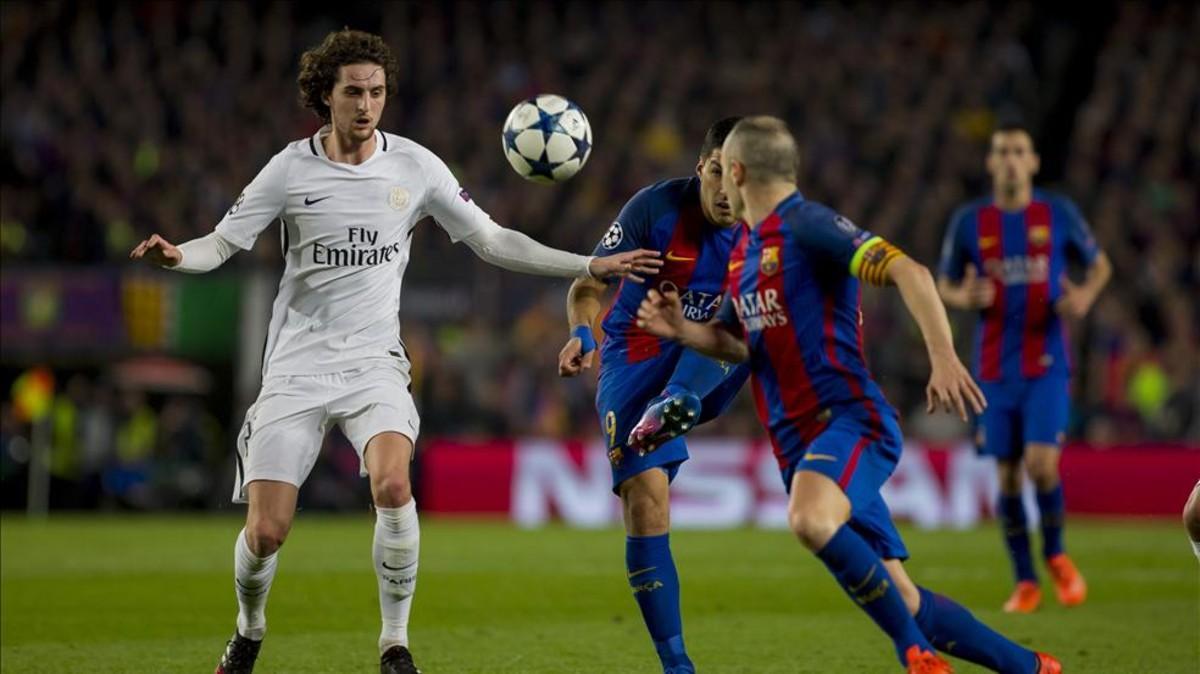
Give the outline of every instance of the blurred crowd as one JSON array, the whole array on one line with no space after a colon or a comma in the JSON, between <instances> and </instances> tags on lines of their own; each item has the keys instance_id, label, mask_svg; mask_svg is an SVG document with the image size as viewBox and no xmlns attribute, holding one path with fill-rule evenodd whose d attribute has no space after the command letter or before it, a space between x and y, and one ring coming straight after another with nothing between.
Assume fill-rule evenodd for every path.
<instances>
[{"instance_id":1,"label":"blurred crowd","mask_svg":"<svg viewBox=\"0 0 1200 674\"><path fill-rule=\"evenodd\" d=\"M1114 437L1200 437L1200 188L1200 40L1200 10L1195 5L1154 12L1143 4L1123 5L1098 54L1092 90L1076 112L1065 165L1062 189L1080 199L1097 237L1112 259L1116 274L1081 332L1084 340L1080 370L1087 374L1087 386L1078 390L1080 407L1089 414L1086 435L1101 442Z\"/></svg>"},{"instance_id":2,"label":"blurred crowd","mask_svg":"<svg viewBox=\"0 0 1200 674\"><path fill-rule=\"evenodd\" d=\"M28 502L30 481L46 485L50 509L158 510L229 507L230 486L235 478L231 449L240 417L229 423L230 410L214 410L214 401L225 397L149 389L114 378L111 371L93 369L59 374L60 383L41 423L41 435L12 400L0 403L0 508L24 508ZM359 476L358 456L339 431L328 436L321 460L310 475L301 506L348 509L367 502L370 487ZM38 478L33 453L43 451L45 472Z\"/></svg>"},{"instance_id":3,"label":"blurred crowd","mask_svg":"<svg viewBox=\"0 0 1200 674\"><path fill-rule=\"evenodd\" d=\"M195 507L209 504L212 469L225 456L222 429L198 397L183 395L150 395L137 388L115 386L103 378L77 372L66 378L53 398L44 421L45 443L33 432L14 405L6 401L0 409L0 479L5 507L21 507L27 499L26 485L34 451L44 451L51 507L80 509L101 506L133 509Z\"/></svg>"},{"instance_id":4,"label":"blurred crowd","mask_svg":"<svg viewBox=\"0 0 1200 674\"><path fill-rule=\"evenodd\" d=\"M3 3L0 80L0 253L5 264L117 264L140 237L155 231L177 242L207 233L258 169L288 141L314 132L318 121L295 102L298 54L342 25L380 32L399 55L401 76L381 127L414 138L443 157L492 217L554 246L589 251L624 201L646 183L692 172L704 128L723 115L762 112L784 116L802 144L801 190L935 266L946 221L956 205L989 189L982 162L989 132L999 120L1019 117L1031 127L1043 156L1042 184L1076 199L1115 266L1115 278L1083 325L1071 326L1078 353L1071 435L1100 443L1200 437L1200 40L1200 9L1188 3L1101 3L1084 13L1026 3L907 4L602 2L379 3L369 7L313 9L301 3L151 2L93 5L51 1ZM406 304L405 338L414 356L424 434L594 436L593 378L558 380L554 362L565 338L564 283L520 277L488 268L431 225L415 238L406 294L467 293L459 312L425 313ZM500 124L515 101L546 90L569 96L589 114L597 144L588 165L573 181L550 189L525 183L509 169L500 150ZM915 328L886 290L864 293L868 355L890 399L906 414L921 407L927 365ZM957 422L912 414L908 428L914 435L943 441L965 435ZM758 427L745 400L706 432L752 434ZM280 265L273 234L230 266ZM972 316L954 317L962 352L969 350ZM155 438L165 438L169 405L160 405ZM124 400L111 419L135 413Z\"/></svg>"}]
</instances>

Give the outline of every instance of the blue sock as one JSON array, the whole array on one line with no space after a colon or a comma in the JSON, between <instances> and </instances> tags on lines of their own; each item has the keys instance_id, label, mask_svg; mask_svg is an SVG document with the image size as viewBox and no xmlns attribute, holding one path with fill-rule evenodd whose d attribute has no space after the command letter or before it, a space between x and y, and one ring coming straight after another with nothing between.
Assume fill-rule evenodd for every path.
<instances>
[{"instance_id":1,"label":"blue sock","mask_svg":"<svg viewBox=\"0 0 1200 674\"><path fill-rule=\"evenodd\" d=\"M676 367L665 389L668 394L675 395L689 390L702 399L715 389L733 369L733 365L709 358L689 349L685 349L680 357Z\"/></svg>"},{"instance_id":2,"label":"blue sock","mask_svg":"<svg viewBox=\"0 0 1200 674\"><path fill-rule=\"evenodd\" d=\"M1048 559L1064 552L1062 537L1065 515L1065 502L1061 482L1048 492L1037 492L1036 497L1039 510L1041 528L1043 539L1043 556Z\"/></svg>"},{"instance_id":3,"label":"blue sock","mask_svg":"<svg viewBox=\"0 0 1200 674\"><path fill-rule=\"evenodd\" d=\"M932 647L914 620L878 554L848 525L844 524L821 550L816 553L829 569L846 592L892 639L901 664L906 666L905 653L910 646L917 645L923 650L932 651Z\"/></svg>"},{"instance_id":4,"label":"blue sock","mask_svg":"<svg viewBox=\"0 0 1200 674\"><path fill-rule=\"evenodd\" d=\"M656 536L640 537L628 536L626 544L626 564L629 583L664 669L671 667L693 667L683 644L680 608L680 592L678 576L669 545L669 533ZM695 671L692 669L681 669L676 671Z\"/></svg>"},{"instance_id":5,"label":"blue sock","mask_svg":"<svg viewBox=\"0 0 1200 674\"><path fill-rule=\"evenodd\" d=\"M1036 581L1037 577L1031 556L1025 508L1020 495L1008 495L1000 494L997 512L1007 548L1014 567L1016 581Z\"/></svg>"},{"instance_id":6,"label":"blue sock","mask_svg":"<svg viewBox=\"0 0 1200 674\"><path fill-rule=\"evenodd\" d=\"M936 648L946 653L1003 673L1024 674L1036 670L1037 664L1035 653L1016 644L982 623L965 608L948 598L921 587L920 592L920 607L915 618L921 630Z\"/></svg>"}]
</instances>

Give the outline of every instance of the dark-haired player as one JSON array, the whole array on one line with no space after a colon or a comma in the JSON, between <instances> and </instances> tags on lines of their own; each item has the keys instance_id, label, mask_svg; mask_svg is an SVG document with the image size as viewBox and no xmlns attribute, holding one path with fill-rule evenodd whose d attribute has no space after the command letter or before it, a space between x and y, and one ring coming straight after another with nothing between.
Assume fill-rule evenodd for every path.
<instances>
[{"instance_id":1,"label":"dark-haired player","mask_svg":"<svg viewBox=\"0 0 1200 674\"><path fill-rule=\"evenodd\" d=\"M646 332L636 324L636 313L647 286L622 282L603 323L597 410L612 466L613 488L621 500L626 531L626 570L629 583L666 674L683 674L695 671L684 647L680 614L679 581L669 545L669 484L688 455L683 437L658 436L650 454L626 441L647 406L687 422L687 427L718 415L735 396L748 375L746 368L715 361ZM736 222L721 186L721 145L738 118L725 118L712 125L704 138L694 176L663 181L640 190L622 209L595 249L596 255L647 248L665 251L663 268L650 286L679 293L689 320L704 322L712 318L721 301L728 260L737 233ZM562 376L574 376L591 367L597 346L591 330L601 311L605 284L589 279L577 279L569 290L568 315L573 334L560 353L559 370Z\"/></svg>"},{"instance_id":2,"label":"dark-haired player","mask_svg":"<svg viewBox=\"0 0 1200 674\"><path fill-rule=\"evenodd\" d=\"M978 419L977 446L984 455L996 457L1000 491L997 511L1017 583L1003 609L1027 614L1039 607L1041 595L1031 553L1021 489L1025 471L1034 483L1042 533L1042 553L1056 586L1058 600L1066 607L1083 603L1087 584L1065 552L1062 535L1065 516L1063 489L1058 467L1069 408L1069 368L1064 321L1082 319L1111 275L1111 265L1096 244L1082 215L1070 199L1032 187L1040 163L1029 131L1016 125L1002 127L993 132L986 165L993 182L992 195L961 207L952 218L945 237L940 268L939 291L948 306L979 311L975 374L990 405ZM1072 283L1066 273L1068 260L1073 257L1088 268L1082 285Z\"/></svg>"},{"instance_id":3,"label":"dark-haired player","mask_svg":"<svg viewBox=\"0 0 1200 674\"><path fill-rule=\"evenodd\" d=\"M722 148L723 185L735 215L751 224L742 229L728 266L727 300L712 323L685 321L678 293L649 290L638 311L639 324L652 334L673 340L710 356L750 364L759 416L770 437L789 496L788 517L793 534L822 561L849 596L891 638L897 657L910 673L933 674L952 671L934 648L1001 672L1025 674L1061 672L1054 658L1025 649L985 626L963 607L912 582L901 562L909 556L878 490L895 469L903 446L898 417L871 376L861 350L860 280L876 285L895 285L921 331L930 356L931 372L927 393L929 411L941 407L966 419L968 407L980 412L986 402L954 352L950 327L929 271L886 242L824 206L807 200L796 189L798 154L794 139L781 119L751 116L736 124Z\"/></svg>"},{"instance_id":4,"label":"dark-haired player","mask_svg":"<svg viewBox=\"0 0 1200 674\"><path fill-rule=\"evenodd\" d=\"M130 256L183 272L199 273L214 269L237 251L250 249L258 235L278 218L285 267L273 308L264 357L262 389L239 434L234 501L249 503L245 526L235 543L235 587L239 607L236 630L216 669L217 674L251 673L266 630L265 606L277 565L277 553L293 523L298 492L314 464L327 428L339 425L360 456L362 474L369 476L376 517L373 553L381 610L381 673L417 672L408 648L408 621L417 572L419 531L416 507L411 495L409 467L420 423L409 389L410 364L400 336L398 313L402 276L408 262L413 229L429 215L456 241L464 242L485 261L516 271L562 277L599 277L653 273L659 263L654 252L638 250L602 258L581 256L544 247L521 233L500 227L473 201L438 157L413 141L376 129L397 76L397 63L381 37L347 29L333 33L302 57L298 81L302 102L326 123L314 136L290 143L269 161L210 234L176 247L156 234L139 244Z\"/></svg>"}]
</instances>

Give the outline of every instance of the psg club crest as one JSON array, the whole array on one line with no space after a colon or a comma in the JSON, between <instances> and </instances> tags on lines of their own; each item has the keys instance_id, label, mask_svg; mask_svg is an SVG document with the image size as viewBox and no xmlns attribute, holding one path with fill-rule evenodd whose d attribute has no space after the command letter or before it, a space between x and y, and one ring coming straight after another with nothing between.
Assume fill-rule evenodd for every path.
<instances>
[{"instance_id":1,"label":"psg club crest","mask_svg":"<svg viewBox=\"0 0 1200 674\"><path fill-rule=\"evenodd\" d=\"M779 258L780 246L770 246L764 248L762 252L760 264L760 272L764 275L771 276L778 272L779 268Z\"/></svg>"},{"instance_id":2,"label":"psg club crest","mask_svg":"<svg viewBox=\"0 0 1200 674\"><path fill-rule=\"evenodd\" d=\"M391 188L388 199L389 206L394 210L403 210L409 204L410 198L410 194L406 189L400 186L395 186Z\"/></svg>"}]
</instances>

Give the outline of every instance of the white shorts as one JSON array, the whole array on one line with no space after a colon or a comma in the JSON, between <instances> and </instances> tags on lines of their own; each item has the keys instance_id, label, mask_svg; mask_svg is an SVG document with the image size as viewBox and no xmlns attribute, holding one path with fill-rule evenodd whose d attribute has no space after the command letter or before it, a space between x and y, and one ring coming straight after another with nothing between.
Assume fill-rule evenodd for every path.
<instances>
[{"instance_id":1,"label":"white shorts","mask_svg":"<svg viewBox=\"0 0 1200 674\"><path fill-rule=\"evenodd\" d=\"M249 408L237 441L237 470L233 492L234 503L246 503L245 485L254 480L274 480L301 486L314 466L326 432L331 424L338 424L357 452L360 462L360 475L367 476L363 455L369 441L381 432L399 432L415 445L419 434L420 421L410 390L410 377L407 363L383 361L370 366L337 373L306 376L275 376L266 378L256 402Z\"/></svg>"}]
</instances>

